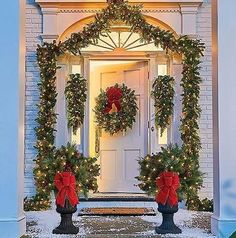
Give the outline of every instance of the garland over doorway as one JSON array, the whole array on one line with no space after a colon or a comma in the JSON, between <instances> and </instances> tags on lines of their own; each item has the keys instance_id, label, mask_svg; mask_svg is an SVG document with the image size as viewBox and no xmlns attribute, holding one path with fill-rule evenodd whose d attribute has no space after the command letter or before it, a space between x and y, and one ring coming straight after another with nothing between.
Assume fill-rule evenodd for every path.
<instances>
[{"instance_id":1,"label":"garland over doorway","mask_svg":"<svg viewBox=\"0 0 236 238\"><path fill-rule=\"evenodd\" d=\"M185 164L191 164L191 173L199 169L199 151L201 147L200 142L198 121L200 114L199 97L200 89L199 85L201 80L199 75L200 61L204 47L203 43L196 39L191 39L186 36L175 38L173 33L147 23L141 12L141 6L134 6L120 0L110 0L108 6L95 15L95 21L87 25L81 32L73 33L69 39L61 43L43 43L37 50L37 59L40 70L40 76L41 80L39 84L40 98L38 106L38 117L37 119L38 125L36 129L37 141L36 146L38 153L36 160L36 166L34 170L37 194L36 196L38 201L45 206L49 205L51 187L48 185L50 170L49 166L45 166L46 161L53 157L55 149L54 143L55 137L55 128L57 117L55 110L57 92L56 91L56 81L57 59L60 55L67 54L72 54L77 55L81 53L81 49L87 47L91 44L96 44L101 34L106 33L115 22L122 22L129 26L131 31L139 33L143 42L154 42L156 47L161 46L163 50L173 52L182 55L183 63L183 76L181 83L183 90L183 105L180 132L181 130L181 137L183 142L182 151L185 157ZM195 192L200 188L197 183ZM40 169L41 176L36 175Z\"/></svg>"}]
</instances>

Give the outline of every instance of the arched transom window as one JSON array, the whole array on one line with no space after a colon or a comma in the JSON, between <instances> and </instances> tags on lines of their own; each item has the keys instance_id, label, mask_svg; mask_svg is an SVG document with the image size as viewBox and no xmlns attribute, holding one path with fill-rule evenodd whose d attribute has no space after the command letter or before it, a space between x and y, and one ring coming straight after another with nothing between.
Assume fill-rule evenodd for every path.
<instances>
[{"instance_id":1,"label":"arched transom window","mask_svg":"<svg viewBox=\"0 0 236 238\"><path fill-rule=\"evenodd\" d=\"M122 49L126 51L160 51L164 50L160 47L156 47L153 42L146 42L142 41L140 36L138 33L132 32L130 31L130 27L126 26L113 26L110 31L105 33L101 35L100 36L99 40L95 43L90 45L89 47L82 49L82 51L113 51L117 49Z\"/></svg>"}]
</instances>

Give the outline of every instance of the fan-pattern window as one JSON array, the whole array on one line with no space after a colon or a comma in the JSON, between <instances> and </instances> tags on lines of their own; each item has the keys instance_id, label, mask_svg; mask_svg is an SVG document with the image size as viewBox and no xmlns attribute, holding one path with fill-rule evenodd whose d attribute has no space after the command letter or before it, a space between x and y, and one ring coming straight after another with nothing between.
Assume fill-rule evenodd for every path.
<instances>
[{"instance_id":1,"label":"fan-pattern window","mask_svg":"<svg viewBox=\"0 0 236 238\"><path fill-rule=\"evenodd\" d=\"M142 41L140 36L138 33L130 32L128 27L124 28L117 28L113 27L111 31L104 34L100 36L100 38L96 44L92 44L88 47L83 49L83 51L113 51L118 48L121 48L127 51L162 51L162 47L156 47L153 42L144 42Z\"/></svg>"}]
</instances>

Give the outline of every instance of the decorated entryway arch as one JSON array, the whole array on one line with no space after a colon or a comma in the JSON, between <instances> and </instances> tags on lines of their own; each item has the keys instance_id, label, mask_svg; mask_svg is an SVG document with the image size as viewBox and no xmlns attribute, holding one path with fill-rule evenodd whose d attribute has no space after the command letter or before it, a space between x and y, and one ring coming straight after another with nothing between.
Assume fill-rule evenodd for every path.
<instances>
[{"instance_id":1,"label":"decorated entryway arch","mask_svg":"<svg viewBox=\"0 0 236 238\"><path fill-rule=\"evenodd\" d=\"M201 178L198 183L193 183L194 175L199 176L199 164L198 159L201 146L198 131L198 120L200 116L199 96L200 90L199 85L201 81L199 73L200 61L204 47L200 40L187 38L187 36L183 36L176 38L173 33L148 24L141 12L141 7L130 5L122 0L116 1L109 1L109 6L95 15L95 21L86 26L81 32L73 33L69 39L63 42L57 43L45 43L37 48L37 58L40 71L41 80L39 84L40 98L38 106L39 111L37 120L38 124L36 129L37 141L36 146L38 154L34 171L37 190L36 200L38 201L39 206L46 207L50 204L50 192L53 188L50 184L52 180L51 176L50 167L51 161L54 156L55 146L54 147L55 133L55 127L57 116L55 110L57 92L56 87L57 60L59 56L67 53L76 55L81 53L81 49L87 47L91 44L96 44L100 36L107 32L113 23L118 22L123 22L130 27L131 31L135 32L140 34L142 41L147 42L154 42L156 47L161 46L164 51L176 53L182 55L183 64L183 68L181 84L183 88L182 112L180 132L183 143L181 152L184 157L184 162L183 167L188 164L188 170L189 176L185 177L187 184L191 185L187 193L190 197L190 194L195 195L201 186Z\"/></svg>"}]
</instances>

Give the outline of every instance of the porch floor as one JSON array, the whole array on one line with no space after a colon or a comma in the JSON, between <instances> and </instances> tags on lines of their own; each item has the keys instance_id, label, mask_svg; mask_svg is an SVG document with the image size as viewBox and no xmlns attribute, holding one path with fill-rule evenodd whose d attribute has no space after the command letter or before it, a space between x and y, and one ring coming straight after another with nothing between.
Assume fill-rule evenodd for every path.
<instances>
[{"instance_id":1,"label":"porch floor","mask_svg":"<svg viewBox=\"0 0 236 238\"><path fill-rule=\"evenodd\" d=\"M80 231L78 235L52 235L52 230L59 224L60 218L59 214L54 210L39 212L26 212L27 222L27 235L23 238L75 238L79 237L94 238L129 238L133 237L142 238L154 237L159 238L164 237L175 238L179 237L188 238L213 238L214 236L210 234L210 219L211 213L203 212L194 212L181 209L175 216L176 224L182 229L183 233L179 235L169 235L164 236L156 235L154 231L155 226L160 225L162 219L160 212L155 216L139 216L135 217L129 216L117 216L119 217L106 216L102 217L96 216L79 217L74 213L73 219L76 226L80 227Z\"/></svg>"}]
</instances>

